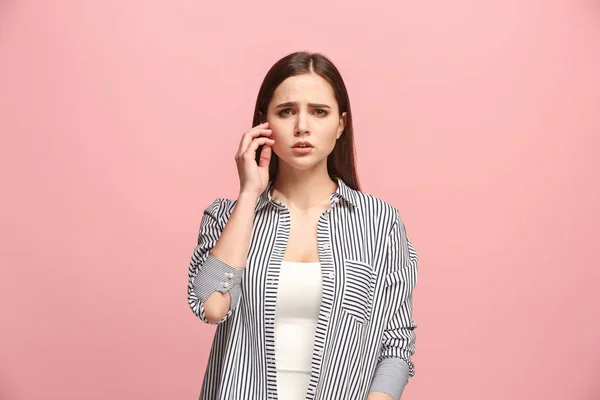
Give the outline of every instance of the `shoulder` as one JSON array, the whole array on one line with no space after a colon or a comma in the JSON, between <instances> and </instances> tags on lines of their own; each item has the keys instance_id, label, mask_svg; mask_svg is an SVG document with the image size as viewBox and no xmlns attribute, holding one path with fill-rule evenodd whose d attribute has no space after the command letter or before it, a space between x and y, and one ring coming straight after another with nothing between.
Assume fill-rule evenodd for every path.
<instances>
[{"instance_id":1,"label":"shoulder","mask_svg":"<svg viewBox=\"0 0 600 400\"><path fill-rule=\"evenodd\" d=\"M354 190L357 208L364 214L387 224L401 223L401 220L399 210L394 205L387 201L370 193Z\"/></svg>"},{"instance_id":2,"label":"shoulder","mask_svg":"<svg viewBox=\"0 0 600 400\"><path fill-rule=\"evenodd\" d=\"M361 207L369 217L371 222L370 225L374 227L379 234L384 235L388 244L393 249L400 249L403 253L404 259L416 259L417 255L413 245L408 238L404 222L397 207L373 195L362 192L356 192L362 206Z\"/></svg>"},{"instance_id":3,"label":"shoulder","mask_svg":"<svg viewBox=\"0 0 600 400\"><path fill-rule=\"evenodd\" d=\"M231 214L236 202L235 200L224 198L218 197L210 204L205 208L204 213L209 215L218 220L228 219Z\"/></svg>"}]
</instances>

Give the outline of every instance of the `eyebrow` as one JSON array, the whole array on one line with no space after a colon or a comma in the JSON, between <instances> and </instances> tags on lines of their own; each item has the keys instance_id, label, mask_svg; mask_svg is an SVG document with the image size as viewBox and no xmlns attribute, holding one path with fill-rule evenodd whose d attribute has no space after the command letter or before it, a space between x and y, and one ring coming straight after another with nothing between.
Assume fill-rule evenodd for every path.
<instances>
[{"instance_id":1,"label":"eyebrow","mask_svg":"<svg viewBox=\"0 0 600 400\"><path fill-rule=\"evenodd\" d=\"M297 106L299 104L296 102L287 102L278 105L274 108ZM309 103L309 107L316 108L331 108L331 107L325 104L311 103Z\"/></svg>"}]
</instances>

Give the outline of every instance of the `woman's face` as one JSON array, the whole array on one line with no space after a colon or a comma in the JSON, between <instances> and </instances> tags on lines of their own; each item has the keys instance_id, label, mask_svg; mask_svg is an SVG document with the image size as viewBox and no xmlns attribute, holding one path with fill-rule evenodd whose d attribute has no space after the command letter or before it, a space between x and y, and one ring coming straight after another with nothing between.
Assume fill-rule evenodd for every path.
<instances>
[{"instance_id":1,"label":"woman's face","mask_svg":"<svg viewBox=\"0 0 600 400\"><path fill-rule=\"evenodd\" d=\"M272 132L271 138L275 140L273 150L281 160L294 168L301 169L309 169L322 162L326 162L327 157L332 151L345 126L346 112L339 116L339 108L332 88L326 80L314 73L292 76L283 81L276 89L268 108L266 119ZM294 148L295 144L300 141L311 143L312 148Z\"/></svg>"}]
</instances>

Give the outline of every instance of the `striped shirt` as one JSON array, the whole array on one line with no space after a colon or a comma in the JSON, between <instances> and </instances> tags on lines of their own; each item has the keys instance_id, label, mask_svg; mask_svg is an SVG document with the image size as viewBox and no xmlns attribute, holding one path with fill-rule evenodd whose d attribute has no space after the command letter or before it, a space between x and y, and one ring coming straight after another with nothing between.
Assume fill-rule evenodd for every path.
<instances>
[{"instance_id":1,"label":"striped shirt","mask_svg":"<svg viewBox=\"0 0 600 400\"><path fill-rule=\"evenodd\" d=\"M310 379L306 395L307 400L342 399L366 399L370 392L384 392L399 400L409 377L416 373L411 358L415 350L415 329L417 325L412 319L412 292L417 280L417 255L409 239L397 209L377 197L351 188L338 178L338 188L330 197L330 207L318 218L317 241L322 274L322 298L315 335ZM210 254L236 204L234 200L219 198L204 210L197 243L192 256L188 273L188 303L195 315L205 322L204 301L215 291L230 292L231 308L217 326L200 394L200 400L278 399L275 357L274 322L279 274L290 231L290 212L284 205L270 196L271 181L256 203L252 232L246 267L242 270L231 267Z\"/></svg>"}]
</instances>

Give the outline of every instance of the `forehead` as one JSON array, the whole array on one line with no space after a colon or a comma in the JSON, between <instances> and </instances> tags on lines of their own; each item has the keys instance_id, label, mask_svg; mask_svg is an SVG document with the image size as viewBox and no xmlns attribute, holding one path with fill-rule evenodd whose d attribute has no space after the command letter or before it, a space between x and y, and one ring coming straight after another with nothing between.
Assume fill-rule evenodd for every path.
<instances>
[{"instance_id":1,"label":"forehead","mask_svg":"<svg viewBox=\"0 0 600 400\"><path fill-rule=\"evenodd\" d=\"M312 73L310 74L304 74L290 77L286 79L275 89L272 101L277 104L287 102L296 101L302 103L322 103L334 106L335 100L333 89L329 83L323 78L316 74Z\"/></svg>"}]
</instances>

